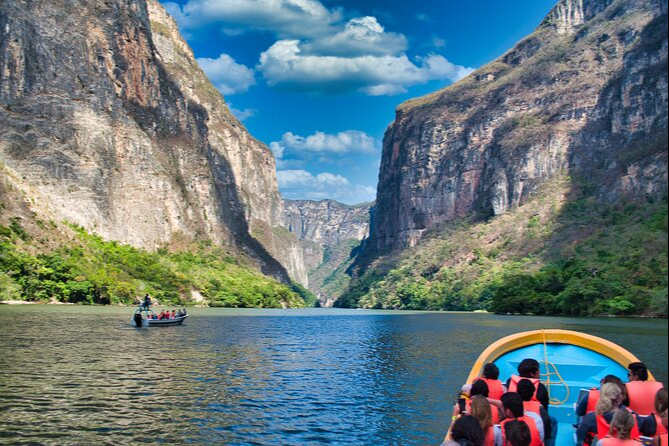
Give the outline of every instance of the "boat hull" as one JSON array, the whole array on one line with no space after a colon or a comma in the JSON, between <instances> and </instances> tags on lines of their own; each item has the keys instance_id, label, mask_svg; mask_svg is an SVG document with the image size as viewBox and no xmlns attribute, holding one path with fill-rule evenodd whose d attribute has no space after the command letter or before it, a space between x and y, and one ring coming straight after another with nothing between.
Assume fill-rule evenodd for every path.
<instances>
[{"instance_id":1,"label":"boat hull","mask_svg":"<svg viewBox=\"0 0 669 446\"><path fill-rule=\"evenodd\" d=\"M161 320L156 319L144 320L144 323L151 327L169 326L178 325L182 325L184 321L188 316L179 317L174 319L159 319Z\"/></svg>"}]
</instances>

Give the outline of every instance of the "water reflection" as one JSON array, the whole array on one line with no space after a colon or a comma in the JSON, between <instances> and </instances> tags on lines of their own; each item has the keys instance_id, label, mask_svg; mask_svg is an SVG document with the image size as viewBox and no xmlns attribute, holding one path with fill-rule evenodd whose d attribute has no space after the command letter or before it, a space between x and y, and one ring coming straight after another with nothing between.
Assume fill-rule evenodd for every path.
<instances>
[{"instance_id":1,"label":"water reflection","mask_svg":"<svg viewBox=\"0 0 669 446\"><path fill-rule=\"evenodd\" d=\"M79 307L0 307L0 417L0 441L51 444L118 444L144 442L281 445L338 444L434 444L440 441L448 424L453 398L477 356L487 345L508 334L537 328L561 328L578 330L605 337L628 348L648 364L659 379L667 380L667 321L500 317L487 315L379 313L314 310L298 312L194 309L188 322L182 327L143 329L128 328L128 309Z\"/></svg>"}]
</instances>

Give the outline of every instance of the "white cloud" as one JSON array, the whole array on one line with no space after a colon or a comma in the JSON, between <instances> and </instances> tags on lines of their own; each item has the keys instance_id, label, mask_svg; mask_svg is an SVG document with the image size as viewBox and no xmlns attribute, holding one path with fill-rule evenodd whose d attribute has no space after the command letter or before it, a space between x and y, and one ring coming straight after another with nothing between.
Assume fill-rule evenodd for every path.
<instances>
[{"instance_id":1,"label":"white cloud","mask_svg":"<svg viewBox=\"0 0 669 446\"><path fill-rule=\"evenodd\" d=\"M434 23L434 21L428 14L422 13L417 13L415 16L416 19L427 23Z\"/></svg>"},{"instance_id":2,"label":"white cloud","mask_svg":"<svg viewBox=\"0 0 669 446\"><path fill-rule=\"evenodd\" d=\"M272 31L285 36L302 37L318 35L326 31L330 25L341 20L341 13L337 10L330 10L317 0L191 0L182 6L172 2L164 4L169 13L175 17L181 27L185 29L197 29L213 25L223 25L230 31L251 28Z\"/></svg>"},{"instance_id":3,"label":"white cloud","mask_svg":"<svg viewBox=\"0 0 669 446\"><path fill-rule=\"evenodd\" d=\"M368 186L351 184L349 180L343 176L330 173L322 173L317 175L313 175L305 170L279 170L277 174L279 186L283 196L290 199L309 199L313 200L332 199L349 204L355 204L374 200L376 191L374 187Z\"/></svg>"},{"instance_id":4,"label":"white cloud","mask_svg":"<svg viewBox=\"0 0 669 446\"><path fill-rule=\"evenodd\" d=\"M255 116L257 112L256 110L247 108L245 109L238 109L234 107L229 103L229 107L230 111L238 120L243 122L250 118Z\"/></svg>"},{"instance_id":5,"label":"white cloud","mask_svg":"<svg viewBox=\"0 0 669 446\"><path fill-rule=\"evenodd\" d=\"M355 130L349 130L333 134L329 134L318 131L313 134L306 137L296 135L291 132L285 133L280 142L272 142L270 146L278 158L281 158L286 150L296 153L307 152L345 154L354 153L373 154L376 150L377 145L375 140L364 132Z\"/></svg>"},{"instance_id":6,"label":"white cloud","mask_svg":"<svg viewBox=\"0 0 669 446\"><path fill-rule=\"evenodd\" d=\"M473 70L465 67L454 65L441 56L433 54L421 59L422 67L414 65L405 54L380 56L368 55L351 57L322 56L303 53L299 40L280 40L261 55L258 68L270 86L279 86L293 90L314 91L332 94L356 90L371 95L390 95L404 92L406 87L438 79L457 81Z\"/></svg>"},{"instance_id":7,"label":"white cloud","mask_svg":"<svg viewBox=\"0 0 669 446\"><path fill-rule=\"evenodd\" d=\"M252 86L256 84L255 73L253 69L237 63L233 58L226 54L221 54L217 59L205 58L198 58L197 61L210 80L219 90L224 95L231 95L237 93L244 93Z\"/></svg>"},{"instance_id":8,"label":"white cloud","mask_svg":"<svg viewBox=\"0 0 669 446\"><path fill-rule=\"evenodd\" d=\"M303 52L312 54L340 56L379 55L395 54L405 51L408 46L407 38L401 34L385 32L384 27L380 25L376 18L369 16L351 19L341 31L329 36L325 36L302 45Z\"/></svg>"}]
</instances>

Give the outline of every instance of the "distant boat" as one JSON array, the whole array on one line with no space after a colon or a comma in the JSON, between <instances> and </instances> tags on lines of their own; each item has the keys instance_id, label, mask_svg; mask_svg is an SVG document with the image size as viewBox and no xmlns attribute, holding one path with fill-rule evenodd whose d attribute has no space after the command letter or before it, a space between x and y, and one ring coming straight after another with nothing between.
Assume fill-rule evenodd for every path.
<instances>
[{"instance_id":1,"label":"distant boat","mask_svg":"<svg viewBox=\"0 0 669 446\"><path fill-rule=\"evenodd\" d=\"M560 330L540 330L520 333L506 337L489 346L480 356L474 365L466 382L471 383L482 374L485 363L494 363L500 369L500 379L505 379L517 373L517 366L523 359L530 358L536 359L541 365L541 382L548 388L551 401L550 414L556 418L559 425L556 446L576 445L574 424L579 421L575 413L575 404L592 388L599 388L601 379L608 375L615 375L625 382L628 378L628 365L634 362L640 362L638 358L625 349L607 340L579 332ZM654 381L653 375L649 373L649 379Z\"/></svg>"},{"instance_id":2,"label":"distant boat","mask_svg":"<svg viewBox=\"0 0 669 446\"><path fill-rule=\"evenodd\" d=\"M154 314L152 310L142 305L135 312L131 321L136 327L148 327L165 326L182 325L184 321L188 316L187 314L173 318L165 319L153 319Z\"/></svg>"}]
</instances>

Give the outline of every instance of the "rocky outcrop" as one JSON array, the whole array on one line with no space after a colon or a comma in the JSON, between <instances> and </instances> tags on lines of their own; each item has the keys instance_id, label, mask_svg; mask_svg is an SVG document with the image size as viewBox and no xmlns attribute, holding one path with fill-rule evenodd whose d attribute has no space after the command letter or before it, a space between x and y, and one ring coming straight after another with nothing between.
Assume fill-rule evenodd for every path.
<instances>
[{"instance_id":1,"label":"rocky outcrop","mask_svg":"<svg viewBox=\"0 0 669 446\"><path fill-rule=\"evenodd\" d=\"M474 214L484 217L499 215L523 204L539 187L556 176L568 174L580 191L606 201L626 199L637 200L667 196L667 0L562 0L535 32L497 60L483 67L455 85L425 97L404 103L398 108L396 119L385 135L376 210L364 257L371 258L387 252L415 245L427 231L445 222Z\"/></svg>"},{"instance_id":2,"label":"rocky outcrop","mask_svg":"<svg viewBox=\"0 0 669 446\"><path fill-rule=\"evenodd\" d=\"M302 247L304 261L309 273L309 289L319 297L322 306L331 306L348 284L343 282L346 268L354 259L361 242L368 237L371 205L367 204L352 206L343 204L330 200L317 201L299 200L284 200L283 226L297 237Z\"/></svg>"},{"instance_id":3,"label":"rocky outcrop","mask_svg":"<svg viewBox=\"0 0 669 446\"><path fill-rule=\"evenodd\" d=\"M269 149L254 139L230 113L223 99L203 74L173 21L156 0L71 2L66 0L28 2L5 0L0 9L0 157L7 168L39 195L39 206L57 218L78 224L105 237L150 249L177 241L206 239L234 247L254 260L264 272L287 282L290 276L299 281L307 281L298 243L280 227L283 208L276 180L274 159Z\"/></svg>"}]
</instances>

